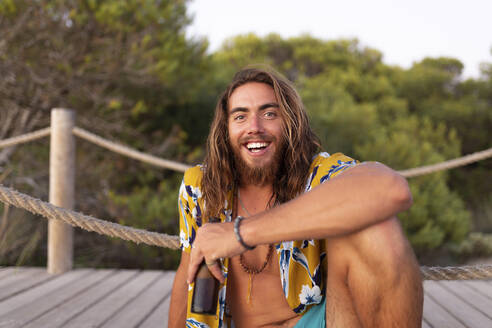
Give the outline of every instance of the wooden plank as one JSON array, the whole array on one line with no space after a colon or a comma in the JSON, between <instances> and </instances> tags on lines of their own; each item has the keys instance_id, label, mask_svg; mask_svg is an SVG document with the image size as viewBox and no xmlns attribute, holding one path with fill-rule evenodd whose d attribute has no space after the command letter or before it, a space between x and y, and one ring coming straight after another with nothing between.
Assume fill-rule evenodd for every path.
<instances>
[{"instance_id":1,"label":"wooden plank","mask_svg":"<svg viewBox=\"0 0 492 328\"><path fill-rule=\"evenodd\" d=\"M137 275L137 272L133 270L119 270L113 272L103 280L76 297L69 300L28 324L23 328L29 328L48 327L52 328L59 327L65 327L66 323L82 313L92 306L98 306L97 304L103 299L115 290L119 288Z\"/></svg>"},{"instance_id":2,"label":"wooden plank","mask_svg":"<svg viewBox=\"0 0 492 328\"><path fill-rule=\"evenodd\" d=\"M18 325L24 325L32 321L53 309L57 309L56 308L72 298L78 296L78 294L93 286L110 274L110 271L104 270L96 271L92 270L89 275L85 275L72 284L67 284L60 288L55 290L50 293L45 294L42 301L36 300L25 304L21 307L2 316L2 319L6 319L16 323Z\"/></svg>"},{"instance_id":3,"label":"wooden plank","mask_svg":"<svg viewBox=\"0 0 492 328\"><path fill-rule=\"evenodd\" d=\"M471 287L475 290L491 299L492 299L492 280L471 280L467 281L464 281L465 284Z\"/></svg>"},{"instance_id":4,"label":"wooden plank","mask_svg":"<svg viewBox=\"0 0 492 328\"><path fill-rule=\"evenodd\" d=\"M3 277L0 281L0 288L9 285L13 282L15 283L16 280L20 280L27 276L28 276L32 274L31 272L27 270L23 270L15 269L7 275Z\"/></svg>"},{"instance_id":5,"label":"wooden plank","mask_svg":"<svg viewBox=\"0 0 492 328\"><path fill-rule=\"evenodd\" d=\"M492 319L492 300L481 294L468 285L463 283L462 281L440 281L439 284L472 306L480 311L490 319Z\"/></svg>"},{"instance_id":6,"label":"wooden plank","mask_svg":"<svg viewBox=\"0 0 492 328\"><path fill-rule=\"evenodd\" d=\"M437 302L442 306L446 308L448 312L453 314L456 318L466 326L479 328L484 327L492 327L492 320L479 311L450 292L438 283L425 284L426 292Z\"/></svg>"},{"instance_id":7,"label":"wooden plank","mask_svg":"<svg viewBox=\"0 0 492 328\"><path fill-rule=\"evenodd\" d=\"M72 327L99 327L109 320L129 302L139 294L144 289L155 281L161 274L161 272L149 271L144 271L139 274L133 279L123 286L106 297L94 306L88 309L72 320L71 320L63 326L67 328Z\"/></svg>"},{"instance_id":8,"label":"wooden plank","mask_svg":"<svg viewBox=\"0 0 492 328\"><path fill-rule=\"evenodd\" d=\"M21 278L14 281L12 281L8 284L0 287L0 301L4 300L42 283L46 281L54 278L55 276L48 274L44 268L39 270L26 270L25 272L30 273L27 275L22 275Z\"/></svg>"},{"instance_id":9,"label":"wooden plank","mask_svg":"<svg viewBox=\"0 0 492 328\"><path fill-rule=\"evenodd\" d=\"M12 272L7 276L0 280L0 290L4 288L13 284L15 284L23 280L32 276L46 272L47 271L40 268L27 268L25 269L21 269L15 270Z\"/></svg>"},{"instance_id":10,"label":"wooden plank","mask_svg":"<svg viewBox=\"0 0 492 328\"><path fill-rule=\"evenodd\" d=\"M20 271L20 269L15 267L4 267L0 272L0 280L8 276L12 273L18 271Z\"/></svg>"},{"instance_id":11,"label":"wooden plank","mask_svg":"<svg viewBox=\"0 0 492 328\"><path fill-rule=\"evenodd\" d=\"M174 273L168 272L160 272L158 280L151 284L141 293L127 304L113 317L102 326L103 328L120 327L136 327L145 320L148 315L167 297L170 295L174 277ZM163 326L163 321L162 323L157 326Z\"/></svg>"},{"instance_id":12,"label":"wooden plank","mask_svg":"<svg viewBox=\"0 0 492 328\"><path fill-rule=\"evenodd\" d=\"M425 321L430 325L435 328L467 328L453 316L444 308L435 301L426 291L424 295L424 299L423 316ZM426 288L429 282L424 282L424 291Z\"/></svg>"},{"instance_id":13,"label":"wooden plank","mask_svg":"<svg viewBox=\"0 0 492 328\"><path fill-rule=\"evenodd\" d=\"M149 328L162 327L160 326L166 327L168 322L169 311L170 301L171 298L169 294L159 305L147 318L138 328Z\"/></svg>"},{"instance_id":14,"label":"wooden plank","mask_svg":"<svg viewBox=\"0 0 492 328\"><path fill-rule=\"evenodd\" d=\"M93 326L116 327L135 327L146 328L166 326L169 313L170 293L174 272L156 272L146 271L142 273L132 270L119 270L113 273L109 270L96 270L97 274L91 275L91 270L76 270L62 275L54 276L50 279L20 291L19 283L27 286L28 282L39 278L33 271L44 277L44 269L36 268L17 268L7 267L0 270L0 296L8 294L5 288L19 292L0 301L0 328L23 326L27 328L44 327L88 327ZM459 281L425 282L424 319L421 327L428 328L451 327L455 328L492 327L492 280L486 281ZM10 278L14 272L24 278ZM11 283L2 283L2 278L7 279Z\"/></svg>"},{"instance_id":15,"label":"wooden plank","mask_svg":"<svg viewBox=\"0 0 492 328\"><path fill-rule=\"evenodd\" d=\"M89 273L89 270L82 269L80 270L71 271L61 275L56 276L52 279L46 282L20 294L16 295L5 300L0 302L0 322L3 315L18 308L23 306L31 301L40 299L42 302L44 295L45 295L67 284L71 283L75 280L79 279L85 275Z\"/></svg>"}]
</instances>

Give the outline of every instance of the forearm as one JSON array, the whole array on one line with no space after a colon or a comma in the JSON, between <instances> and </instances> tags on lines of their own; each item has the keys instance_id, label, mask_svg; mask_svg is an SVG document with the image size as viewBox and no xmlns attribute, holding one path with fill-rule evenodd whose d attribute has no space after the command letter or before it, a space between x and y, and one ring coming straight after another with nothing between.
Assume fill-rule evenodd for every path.
<instances>
[{"instance_id":1,"label":"forearm","mask_svg":"<svg viewBox=\"0 0 492 328\"><path fill-rule=\"evenodd\" d=\"M273 243L287 240L322 239L351 233L386 219L401 211L408 209L411 204L411 196L406 180L395 172L380 163L365 163L351 169L289 202L244 220L241 225L241 235L247 244L254 245Z\"/></svg>"},{"instance_id":2,"label":"forearm","mask_svg":"<svg viewBox=\"0 0 492 328\"><path fill-rule=\"evenodd\" d=\"M169 311L168 328L181 328L185 326L187 305L188 289L188 285L186 281L186 277L188 269L189 255L188 253L183 252L181 262L176 273L174 281L171 295L171 299Z\"/></svg>"}]
</instances>

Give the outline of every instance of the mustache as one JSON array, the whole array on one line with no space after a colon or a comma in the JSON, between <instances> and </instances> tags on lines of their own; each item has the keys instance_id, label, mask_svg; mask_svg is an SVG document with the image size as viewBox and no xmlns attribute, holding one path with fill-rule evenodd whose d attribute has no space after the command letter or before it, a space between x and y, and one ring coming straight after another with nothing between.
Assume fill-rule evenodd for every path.
<instances>
[{"instance_id":1,"label":"mustache","mask_svg":"<svg viewBox=\"0 0 492 328\"><path fill-rule=\"evenodd\" d=\"M239 143L242 144L244 144L251 141L255 141L272 142L276 140L276 138L270 135L262 134L256 134L258 135L246 136L245 136L239 139Z\"/></svg>"}]
</instances>

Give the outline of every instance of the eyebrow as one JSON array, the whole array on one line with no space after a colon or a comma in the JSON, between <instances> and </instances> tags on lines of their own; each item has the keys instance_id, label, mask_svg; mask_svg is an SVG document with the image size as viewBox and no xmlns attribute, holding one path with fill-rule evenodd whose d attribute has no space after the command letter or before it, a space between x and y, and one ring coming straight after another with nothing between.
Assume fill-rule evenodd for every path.
<instances>
[{"instance_id":1,"label":"eyebrow","mask_svg":"<svg viewBox=\"0 0 492 328\"><path fill-rule=\"evenodd\" d=\"M260 111L269 108L273 107L275 108L279 108L279 104L275 102L270 102L272 103L267 103L260 106L259 109ZM248 108L244 107L236 107L232 109L231 109L229 114L233 114L237 112L248 112L249 110Z\"/></svg>"}]
</instances>

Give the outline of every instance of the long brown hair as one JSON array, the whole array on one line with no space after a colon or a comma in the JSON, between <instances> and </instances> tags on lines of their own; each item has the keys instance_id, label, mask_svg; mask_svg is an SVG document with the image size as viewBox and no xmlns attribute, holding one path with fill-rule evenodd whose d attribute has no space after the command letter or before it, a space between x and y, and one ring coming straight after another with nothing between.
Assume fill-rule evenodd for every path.
<instances>
[{"instance_id":1,"label":"long brown hair","mask_svg":"<svg viewBox=\"0 0 492 328\"><path fill-rule=\"evenodd\" d=\"M275 178L273 184L273 192L277 203L284 203L294 198L302 192L305 186L310 165L313 157L320 148L319 140L310 127L306 111L299 95L290 82L278 73L271 69L253 68L246 68L236 73L232 81L221 95L218 101L207 141L201 188L205 203L205 217L219 216L223 209L228 191L237 186L239 175L236 169L233 151L230 145L228 130L228 100L236 88L249 82L257 82L264 83L272 87L279 105L284 124L285 150Z\"/></svg>"}]
</instances>

